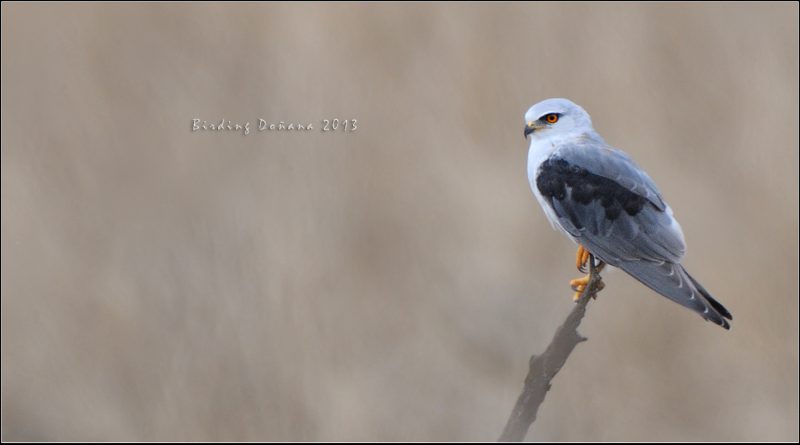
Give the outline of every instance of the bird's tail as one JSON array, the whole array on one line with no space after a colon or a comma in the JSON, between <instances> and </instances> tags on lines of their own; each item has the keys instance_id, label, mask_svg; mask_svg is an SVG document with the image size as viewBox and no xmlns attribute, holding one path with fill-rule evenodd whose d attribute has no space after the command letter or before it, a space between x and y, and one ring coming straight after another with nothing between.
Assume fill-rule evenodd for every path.
<instances>
[{"instance_id":1,"label":"bird's tail","mask_svg":"<svg viewBox=\"0 0 800 445\"><path fill-rule=\"evenodd\" d=\"M656 263L644 261L632 261L628 262L624 261L617 265L638 280L660 294L696 312L703 318L729 330L730 326L727 320L732 320L731 314L725 307L712 297L708 291L698 282L692 278L680 264L666 262L662 263Z\"/></svg>"},{"instance_id":2,"label":"bird's tail","mask_svg":"<svg viewBox=\"0 0 800 445\"><path fill-rule=\"evenodd\" d=\"M732 321L732 315L722 304L712 297L708 291L684 269L684 273L688 276L692 283L702 295L706 299L713 309L717 311L720 315L727 319Z\"/></svg>"}]
</instances>

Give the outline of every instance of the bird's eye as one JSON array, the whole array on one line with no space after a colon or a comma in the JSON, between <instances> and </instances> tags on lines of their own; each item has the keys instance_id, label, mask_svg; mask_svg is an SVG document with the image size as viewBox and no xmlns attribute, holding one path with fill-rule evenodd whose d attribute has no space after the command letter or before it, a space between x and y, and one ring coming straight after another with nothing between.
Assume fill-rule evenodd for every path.
<instances>
[{"instance_id":1,"label":"bird's eye","mask_svg":"<svg viewBox=\"0 0 800 445\"><path fill-rule=\"evenodd\" d=\"M558 122L559 118L559 114L555 113L550 113L545 116L544 119L547 123L552 124Z\"/></svg>"}]
</instances>

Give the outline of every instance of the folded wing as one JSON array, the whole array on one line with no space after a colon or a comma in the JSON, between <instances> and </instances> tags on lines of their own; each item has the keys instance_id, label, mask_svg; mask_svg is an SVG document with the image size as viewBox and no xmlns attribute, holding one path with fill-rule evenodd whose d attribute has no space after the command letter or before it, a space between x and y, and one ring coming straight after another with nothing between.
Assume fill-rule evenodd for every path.
<instances>
[{"instance_id":1,"label":"folded wing","mask_svg":"<svg viewBox=\"0 0 800 445\"><path fill-rule=\"evenodd\" d=\"M625 271L655 291L680 304L697 312L704 318L727 328L730 314L695 281L688 274L679 263L685 252L685 244L680 227L652 180L623 152L607 147L589 143L562 146L540 165L536 179L537 187L558 218L558 224L592 253L604 261Z\"/></svg>"}]
</instances>

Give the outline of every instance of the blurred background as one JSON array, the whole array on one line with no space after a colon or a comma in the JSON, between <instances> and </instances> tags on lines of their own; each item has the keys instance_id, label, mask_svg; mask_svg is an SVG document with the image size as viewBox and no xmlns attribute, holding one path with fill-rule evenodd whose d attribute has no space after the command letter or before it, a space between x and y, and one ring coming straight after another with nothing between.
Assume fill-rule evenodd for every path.
<instances>
[{"instance_id":1,"label":"blurred background","mask_svg":"<svg viewBox=\"0 0 800 445\"><path fill-rule=\"evenodd\" d=\"M606 289L590 307L580 331L587 337L556 377L528 440L798 441L798 4L750 4L22 4L3 2L2 9L2 440L385 440L496 440L522 387L530 355L542 352L573 305L567 282L576 276L573 245L548 225L527 184L523 113L545 97L567 97L584 106L607 141L631 154L656 181L681 221L689 247L685 265L735 316L729 333L657 295L620 271L605 273ZM313 132L191 132L191 119L313 123ZM321 119L358 119L356 132L322 133Z\"/></svg>"}]
</instances>

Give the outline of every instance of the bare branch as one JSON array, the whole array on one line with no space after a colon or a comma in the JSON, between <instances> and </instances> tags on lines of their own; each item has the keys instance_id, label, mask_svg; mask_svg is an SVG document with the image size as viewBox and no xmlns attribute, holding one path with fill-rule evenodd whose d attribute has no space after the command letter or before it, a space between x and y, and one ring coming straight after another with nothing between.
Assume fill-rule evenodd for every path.
<instances>
[{"instance_id":1,"label":"bare branch","mask_svg":"<svg viewBox=\"0 0 800 445\"><path fill-rule=\"evenodd\" d=\"M589 299L594 298L599 291L604 287L599 271L601 267L595 267L594 258L590 256L589 262L590 268L590 279L574 308L567 317L565 321L557 330L552 341L543 354L531 357L529 364L529 372L525 380L524 388L515 405L499 441L506 442L518 442L524 439L531 425L536 419L538 410L551 386L551 381L562 367L577 344L587 340L576 331L584 316Z\"/></svg>"}]
</instances>

